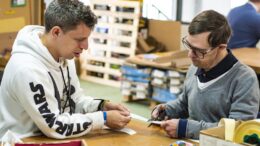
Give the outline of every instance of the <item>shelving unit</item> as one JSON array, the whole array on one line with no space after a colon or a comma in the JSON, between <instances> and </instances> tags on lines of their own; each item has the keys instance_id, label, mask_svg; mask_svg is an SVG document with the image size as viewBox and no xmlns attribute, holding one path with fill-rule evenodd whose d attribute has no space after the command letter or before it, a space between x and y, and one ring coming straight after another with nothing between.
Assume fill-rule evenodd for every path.
<instances>
[{"instance_id":1,"label":"shelving unit","mask_svg":"<svg viewBox=\"0 0 260 146\"><path fill-rule=\"evenodd\" d=\"M111 86L120 87L120 81L121 75L120 68L124 61L126 57L131 57L135 55L137 35L138 35L138 26L139 22L140 6L139 2L133 1L121 1L115 0L111 1L103 0L91 0L91 8L98 17L98 22L93 31L90 37L89 42L89 48L81 57L81 79L90 81Z\"/></svg>"}]
</instances>

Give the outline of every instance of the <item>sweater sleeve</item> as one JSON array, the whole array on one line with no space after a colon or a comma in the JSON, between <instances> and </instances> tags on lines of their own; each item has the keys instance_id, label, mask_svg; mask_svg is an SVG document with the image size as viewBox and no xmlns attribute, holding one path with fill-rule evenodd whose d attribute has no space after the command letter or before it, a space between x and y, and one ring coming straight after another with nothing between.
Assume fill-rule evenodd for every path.
<instances>
[{"instance_id":1,"label":"sweater sleeve","mask_svg":"<svg viewBox=\"0 0 260 146\"><path fill-rule=\"evenodd\" d=\"M250 68L247 66L244 67L248 69L243 70L243 73L237 73L241 75L232 82L231 86L233 89L233 96L231 96L231 102L232 102L229 114L229 118L235 119L238 120L247 120L256 119L259 108L260 94L258 82L255 72Z\"/></svg>"},{"instance_id":2,"label":"sweater sleeve","mask_svg":"<svg viewBox=\"0 0 260 146\"><path fill-rule=\"evenodd\" d=\"M182 93L176 100L168 102L167 104L166 102L166 114L170 119L175 118L188 118L188 106L187 97L185 93Z\"/></svg>"},{"instance_id":3,"label":"sweater sleeve","mask_svg":"<svg viewBox=\"0 0 260 146\"><path fill-rule=\"evenodd\" d=\"M201 130L207 129L209 128L216 127L218 124L218 122L212 123L211 122L199 121L188 119L187 122L186 129L185 133L186 132L185 136L186 138L199 139L199 135ZM179 129L178 133L180 131ZM180 128L179 126L178 128Z\"/></svg>"},{"instance_id":4,"label":"sweater sleeve","mask_svg":"<svg viewBox=\"0 0 260 146\"><path fill-rule=\"evenodd\" d=\"M192 65L191 65L186 76L186 78L184 82L183 91L178 97L176 100L171 101L167 103L166 104L166 113L169 118L188 118L189 116L188 106L187 87L190 83L189 84L189 80L187 80L190 76L194 75L194 71L197 69Z\"/></svg>"},{"instance_id":5,"label":"sweater sleeve","mask_svg":"<svg viewBox=\"0 0 260 146\"><path fill-rule=\"evenodd\" d=\"M49 75L39 67L26 66L22 68L17 69L12 81L13 85L13 93L17 100L24 109L31 119L23 119L26 120L32 120L43 133L48 137L60 139L76 137L84 135L90 132L91 130L100 129L104 126L104 121L102 112L87 113L87 114L78 113L70 115L69 113L61 113L61 105L60 99L58 99L53 88L53 84L51 79Z\"/></svg>"}]
</instances>

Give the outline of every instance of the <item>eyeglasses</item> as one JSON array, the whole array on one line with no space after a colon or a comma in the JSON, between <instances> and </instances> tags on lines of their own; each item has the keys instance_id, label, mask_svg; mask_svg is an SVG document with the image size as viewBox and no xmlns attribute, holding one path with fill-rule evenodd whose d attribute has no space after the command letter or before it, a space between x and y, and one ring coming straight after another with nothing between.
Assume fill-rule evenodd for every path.
<instances>
[{"instance_id":1,"label":"eyeglasses","mask_svg":"<svg viewBox=\"0 0 260 146\"><path fill-rule=\"evenodd\" d=\"M185 48L191 50L194 54L195 56L201 59L204 59L204 56L210 52L215 48L217 47L212 48L214 47L212 47L208 49L203 49L195 47L194 47L188 42L186 38L188 37L186 36L182 38L182 42Z\"/></svg>"}]
</instances>

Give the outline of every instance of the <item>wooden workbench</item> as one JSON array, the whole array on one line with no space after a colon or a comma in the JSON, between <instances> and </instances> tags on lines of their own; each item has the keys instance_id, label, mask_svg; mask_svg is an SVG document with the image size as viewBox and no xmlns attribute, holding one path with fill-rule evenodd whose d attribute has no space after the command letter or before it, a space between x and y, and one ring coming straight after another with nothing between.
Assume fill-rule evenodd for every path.
<instances>
[{"instance_id":1,"label":"wooden workbench","mask_svg":"<svg viewBox=\"0 0 260 146\"><path fill-rule=\"evenodd\" d=\"M237 59L249 66L253 68L257 74L260 74L260 49L254 48L241 48L237 49L233 49L232 51L233 53L237 58Z\"/></svg>"},{"instance_id":2,"label":"wooden workbench","mask_svg":"<svg viewBox=\"0 0 260 146\"><path fill-rule=\"evenodd\" d=\"M84 139L88 146L168 146L175 141L177 140L175 139L169 138L161 128L156 126L147 127L148 123L132 119L132 120L128 125L127 127L132 129L136 131L138 133L132 136L121 132L112 131L108 130L102 130L90 133L85 136L75 139ZM24 139L22 140L25 142L46 142L54 141L56 142L60 140L51 139L46 137L41 137L37 136L39 137L32 137ZM195 146L199 145L195 143L197 145Z\"/></svg>"}]
</instances>

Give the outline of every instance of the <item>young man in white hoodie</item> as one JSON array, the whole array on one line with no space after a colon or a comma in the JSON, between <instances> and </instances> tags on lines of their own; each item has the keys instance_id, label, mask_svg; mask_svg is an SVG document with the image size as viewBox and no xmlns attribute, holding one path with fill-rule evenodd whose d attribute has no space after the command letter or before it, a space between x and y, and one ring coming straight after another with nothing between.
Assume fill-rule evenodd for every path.
<instances>
[{"instance_id":1,"label":"young man in white hoodie","mask_svg":"<svg viewBox=\"0 0 260 146\"><path fill-rule=\"evenodd\" d=\"M21 137L26 137L40 134L42 133L49 137L60 139L82 136L93 130L100 129L105 125L111 128L121 129L130 121L130 114L128 109L122 105L104 101L104 100L84 96L77 77L73 57L79 57L83 50L88 48L88 38L97 20L96 16L92 13L89 7L85 6L77 0L54 0L47 8L45 14L45 27L39 26L27 26L20 30L14 43L11 57L5 69L0 89L0 139L9 129Z\"/></svg>"}]
</instances>

